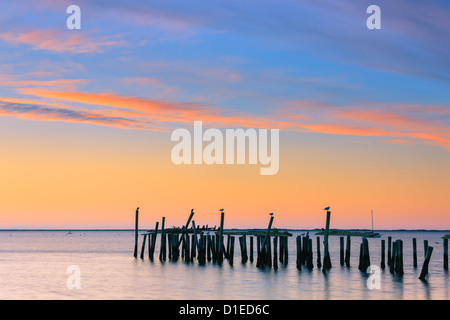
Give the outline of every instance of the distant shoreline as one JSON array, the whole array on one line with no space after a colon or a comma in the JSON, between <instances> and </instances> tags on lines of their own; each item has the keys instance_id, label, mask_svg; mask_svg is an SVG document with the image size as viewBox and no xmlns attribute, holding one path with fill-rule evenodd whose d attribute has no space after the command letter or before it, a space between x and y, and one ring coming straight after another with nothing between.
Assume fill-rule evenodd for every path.
<instances>
[{"instance_id":1,"label":"distant shoreline","mask_svg":"<svg viewBox=\"0 0 450 320\"><path fill-rule=\"evenodd\" d=\"M134 232L134 229L71 229L67 228L61 229L35 229L17 228L12 229L0 229L0 232L19 232L23 231L44 232L52 231L53 232L57 232L59 231L66 232L70 231L75 232L89 232L108 231L112 232L123 231L130 231ZM380 232L413 232L411 231L420 232L450 232L450 229L377 229L373 231ZM276 228L284 231L322 231L322 228L306 229L296 229L280 228ZM267 230L263 228L227 228L223 230L231 231L232 230ZM330 230L353 231L369 232L372 229L330 229ZM147 228L140 228L139 231L154 230Z\"/></svg>"}]
</instances>

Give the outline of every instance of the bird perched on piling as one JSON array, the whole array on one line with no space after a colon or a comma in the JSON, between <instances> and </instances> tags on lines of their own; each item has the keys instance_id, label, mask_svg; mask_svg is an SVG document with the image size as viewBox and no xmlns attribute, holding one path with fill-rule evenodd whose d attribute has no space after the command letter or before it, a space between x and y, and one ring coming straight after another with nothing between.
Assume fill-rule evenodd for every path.
<instances>
[{"instance_id":1,"label":"bird perched on piling","mask_svg":"<svg viewBox=\"0 0 450 320\"><path fill-rule=\"evenodd\" d=\"M327 207L323 209L327 211L330 210L330 206Z\"/></svg>"}]
</instances>

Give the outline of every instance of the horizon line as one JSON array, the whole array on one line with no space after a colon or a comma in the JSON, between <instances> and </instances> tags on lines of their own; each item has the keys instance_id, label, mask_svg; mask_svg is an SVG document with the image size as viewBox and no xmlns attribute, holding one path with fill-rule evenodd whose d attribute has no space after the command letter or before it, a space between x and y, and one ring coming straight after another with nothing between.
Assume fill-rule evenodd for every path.
<instances>
[{"instance_id":1,"label":"horizon line","mask_svg":"<svg viewBox=\"0 0 450 320\"><path fill-rule=\"evenodd\" d=\"M0 232L11 231L135 231L134 228L74 228L0 228ZM373 231L411 231L444 232L450 232L450 229L403 229L373 229ZM279 230L294 231L313 231L317 230L321 232L322 228L307 228L303 229L293 228L275 228ZM372 231L372 229L362 228L350 228L346 229L342 228L334 228L329 230L360 231ZM224 230L266 230L266 228L224 228ZM150 228L143 228L138 231L155 230Z\"/></svg>"}]
</instances>

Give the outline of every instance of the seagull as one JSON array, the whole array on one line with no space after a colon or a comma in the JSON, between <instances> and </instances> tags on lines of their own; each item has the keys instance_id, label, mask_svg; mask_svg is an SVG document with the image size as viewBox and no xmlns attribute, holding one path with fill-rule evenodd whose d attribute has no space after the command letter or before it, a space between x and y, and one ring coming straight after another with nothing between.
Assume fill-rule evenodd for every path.
<instances>
[{"instance_id":1,"label":"seagull","mask_svg":"<svg viewBox=\"0 0 450 320\"><path fill-rule=\"evenodd\" d=\"M221 211L221 212L225 210L223 209L218 210Z\"/></svg>"},{"instance_id":2,"label":"seagull","mask_svg":"<svg viewBox=\"0 0 450 320\"><path fill-rule=\"evenodd\" d=\"M270 216L273 216L273 213L269 213Z\"/></svg>"},{"instance_id":3,"label":"seagull","mask_svg":"<svg viewBox=\"0 0 450 320\"><path fill-rule=\"evenodd\" d=\"M330 206L327 207L323 209L326 210L328 210L326 211L330 210Z\"/></svg>"}]
</instances>

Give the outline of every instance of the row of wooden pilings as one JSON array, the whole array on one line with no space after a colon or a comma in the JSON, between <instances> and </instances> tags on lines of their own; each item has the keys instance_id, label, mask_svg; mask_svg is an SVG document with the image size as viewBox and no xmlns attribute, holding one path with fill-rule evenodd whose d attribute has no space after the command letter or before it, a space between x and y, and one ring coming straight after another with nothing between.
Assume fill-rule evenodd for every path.
<instances>
[{"instance_id":1,"label":"row of wooden pilings","mask_svg":"<svg viewBox=\"0 0 450 320\"><path fill-rule=\"evenodd\" d=\"M154 230L148 233L144 234L141 250L140 259L144 258L146 244L148 238L148 256L149 260L153 261L157 234L161 233L159 259L162 261L176 261L180 259L186 262L193 262L195 258L201 266L211 261L220 265L224 260L228 260L229 264L233 266L234 260L235 237L231 234L223 234L220 228L210 234L202 228L195 226L195 221L192 221L193 225L190 229L185 228L164 230L164 223L165 219L163 218L162 230L158 231L158 221ZM256 238L257 260L256 266L261 268L268 267L278 268L278 261L283 264L288 264L288 235L277 236L273 237L273 251L271 245L270 226L266 234L254 236L244 234L239 237L239 241L242 263L249 261L253 264L254 258L254 241ZM224 236L228 237L225 245ZM135 257L137 257L137 248L135 251ZM247 251L247 242L250 246Z\"/></svg>"},{"instance_id":2,"label":"row of wooden pilings","mask_svg":"<svg viewBox=\"0 0 450 320\"><path fill-rule=\"evenodd\" d=\"M230 232L224 232L223 226L224 212L221 213L221 224L217 230L206 230L197 226L192 218L195 213L192 211L184 228L170 229L164 229L165 217L162 218L161 230L159 230L159 222L157 222L154 230L144 234L141 250L140 259L144 258L145 247L148 239L148 254L149 260L153 261L156 243L157 235L161 233L159 256L160 261L176 261L180 259L186 262L192 262L196 259L201 266L211 261L220 265L227 259L230 265L234 265L234 258L235 236ZM291 235L287 233L276 233L272 230L273 216L271 216L266 234L252 235L243 234L239 236L239 243L242 263L254 262L254 242L256 238L256 267L278 269L279 264L287 265L289 260L288 239ZM403 241L399 239L394 241L389 235L386 255L386 241L381 239L381 260L380 267L384 269L388 267L391 274L404 275ZM296 236L296 266L298 270L305 268L310 270L314 269L313 252L313 240L308 234ZM327 227L323 241L323 261L321 251L321 238L316 236L316 266L324 272L332 268L331 260L328 248L329 213L327 213ZM346 245L344 236L340 237L339 261L341 266L351 267L351 235L346 235ZM358 268L361 272L366 272L371 263L370 259L369 242L366 237L362 237L360 249ZM428 273L428 267L433 251L433 247L428 245L428 241L424 239L424 260L419 279L425 280ZM444 239L444 269L448 271L448 239ZM413 238L413 266L417 269L417 240ZM138 211L139 207L136 212L136 231L134 255L137 259ZM226 246L224 240L225 234L227 237ZM186 228L192 223L192 228ZM249 242L249 250L246 249Z\"/></svg>"}]
</instances>

